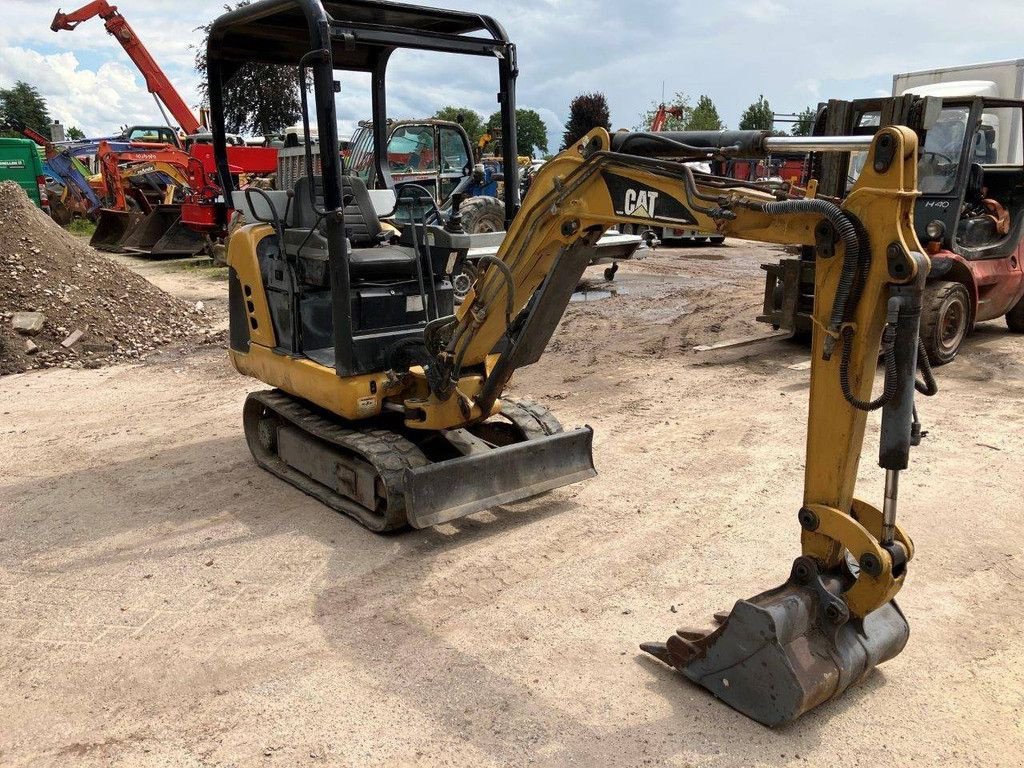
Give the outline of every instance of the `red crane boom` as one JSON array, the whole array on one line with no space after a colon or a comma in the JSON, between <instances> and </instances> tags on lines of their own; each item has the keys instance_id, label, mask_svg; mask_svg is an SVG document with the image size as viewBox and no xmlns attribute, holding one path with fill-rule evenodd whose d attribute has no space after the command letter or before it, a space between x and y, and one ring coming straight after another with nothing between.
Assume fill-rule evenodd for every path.
<instances>
[{"instance_id":1,"label":"red crane boom","mask_svg":"<svg viewBox=\"0 0 1024 768\"><path fill-rule=\"evenodd\" d=\"M198 133L201 128L200 123L126 20L118 11L116 6L111 6L104 0L96 0L73 12L65 14L58 10L51 24L52 31L73 30L82 22L97 16L104 20L106 29L120 44L144 77L148 91L164 104L186 134L191 135Z\"/></svg>"}]
</instances>

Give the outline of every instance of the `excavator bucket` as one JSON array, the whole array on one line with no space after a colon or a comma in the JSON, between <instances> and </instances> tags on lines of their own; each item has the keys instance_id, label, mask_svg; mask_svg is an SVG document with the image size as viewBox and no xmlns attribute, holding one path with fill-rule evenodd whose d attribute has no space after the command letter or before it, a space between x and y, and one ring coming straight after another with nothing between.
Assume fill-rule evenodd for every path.
<instances>
[{"instance_id":1,"label":"excavator bucket","mask_svg":"<svg viewBox=\"0 0 1024 768\"><path fill-rule=\"evenodd\" d=\"M143 217L142 213L135 211L125 211L109 209L101 209L98 216L96 229L90 240L90 245L98 250L117 253L123 252L122 242L136 227Z\"/></svg>"},{"instance_id":2,"label":"excavator bucket","mask_svg":"<svg viewBox=\"0 0 1024 768\"><path fill-rule=\"evenodd\" d=\"M181 220L181 205L157 205L150 214L148 214L129 232L125 235L120 244L122 249L127 252L143 254L154 257L185 256L194 256L206 247L206 238L200 233L186 227Z\"/></svg>"},{"instance_id":3,"label":"excavator bucket","mask_svg":"<svg viewBox=\"0 0 1024 768\"><path fill-rule=\"evenodd\" d=\"M738 711L770 728L790 722L817 706L841 695L846 689L865 678L878 665L898 655L907 643L910 627L895 602L889 602L861 619L851 617L841 594L845 578L821 574L812 558L797 558L788 581L780 587L738 602L728 615L715 615L721 626L711 631L680 630L665 643L647 643L640 648L676 669Z\"/></svg>"}]
</instances>

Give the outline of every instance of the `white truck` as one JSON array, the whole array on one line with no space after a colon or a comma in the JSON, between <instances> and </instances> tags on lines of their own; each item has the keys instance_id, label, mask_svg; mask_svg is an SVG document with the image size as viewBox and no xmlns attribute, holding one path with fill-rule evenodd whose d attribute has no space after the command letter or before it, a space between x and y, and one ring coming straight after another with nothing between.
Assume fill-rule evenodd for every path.
<instances>
[{"instance_id":1,"label":"white truck","mask_svg":"<svg viewBox=\"0 0 1024 768\"><path fill-rule=\"evenodd\" d=\"M893 96L913 95L945 98L968 97L974 96L995 99L1024 100L1024 59L955 66L893 75ZM989 127L997 138L997 146L993 148L1000 164L1020 165L1022 161L1021 114L1019 109L1005 110L992 109L983 113L982 124ZM999 125L1004 120L1008 120L1010 125Z\"/></svg>"}]
</instances>

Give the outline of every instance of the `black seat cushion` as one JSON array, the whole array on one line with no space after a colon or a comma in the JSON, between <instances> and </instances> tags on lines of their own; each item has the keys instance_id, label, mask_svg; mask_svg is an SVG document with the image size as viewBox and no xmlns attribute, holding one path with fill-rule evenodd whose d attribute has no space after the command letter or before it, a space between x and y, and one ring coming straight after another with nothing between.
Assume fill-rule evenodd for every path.
<instances>
[{"instance_id":1,"label":"black seat cushion","mask_svg":"<svg viewBox=\"0 0 1024 768\"><path fill-rule=\"evenodd\" d=\"M354 248L349 252L350 274L354 280L367 280L385 278L405 278L416 279L416 255L414 249L397 246L373 248Z\"/></svg>"}]
</instances>

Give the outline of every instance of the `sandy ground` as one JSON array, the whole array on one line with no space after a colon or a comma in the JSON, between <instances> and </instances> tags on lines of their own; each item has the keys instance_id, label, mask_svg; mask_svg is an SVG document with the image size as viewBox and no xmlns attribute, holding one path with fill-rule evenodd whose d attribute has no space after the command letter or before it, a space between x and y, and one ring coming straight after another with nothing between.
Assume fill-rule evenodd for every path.
<instances>
[{"instance_id":1,"label":"sandy ground","mask_svg":"<svg viewBox=\"0 0 1024 768\"><path fill-rule=\"evenodd\" d=\"M796 553L808 371L789 368L809 357L799 344L772 342L739 352L695 353L692 345L764 330L753 322L762 286L758 264L779 254L734 242L724 248L665 250L619 271L613 297L573 303L546 359L517 376L513 392L547 402L567 425L592 424L599 478L536 499L426 531L377 537L253 466L241 435L240 412L245 393L260 386L233 373L223 352L166 353L139 366L39 372L0 379L0 764L7 766L418 765L521 766L1021 765L1024 742L1024 556L1022 542L1024 343L995 322L979 329L957 362L941 371L942 393L921 406L930 435L903 479L901 519L919 547L901 602L913 628L909 647L858 688L785 729L770 731L746 719L638 652L638 642L662 638L783 580ZM224 313L224 285L208 273L166 264L138 267L159 285ZM877 416L869 428L859 495L880 505L883 479L874 464Z\"/></svg>"}]
</instances>

